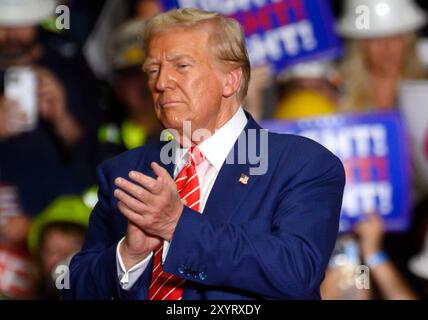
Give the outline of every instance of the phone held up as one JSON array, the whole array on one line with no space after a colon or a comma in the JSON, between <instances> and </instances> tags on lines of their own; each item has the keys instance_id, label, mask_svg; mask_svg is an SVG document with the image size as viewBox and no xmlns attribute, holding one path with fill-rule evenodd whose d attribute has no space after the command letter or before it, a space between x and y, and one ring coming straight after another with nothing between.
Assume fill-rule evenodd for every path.
<instances>
[{"instance_id":1,"label":"phone held up","mask_svg":"<svg viewBox=\"0 0 428 320\"><path fill-rule=\"evenodd\" d=\"M15 66L7 69L5 73L4 84L4 94L6 98L15 101L21 113L25 114L26 121L19 126L20 131L24 132L33 130L36 128L38 119L37 100L37 78L35 73L31 67L21 67Z\"/></svg>"}]
</instances>

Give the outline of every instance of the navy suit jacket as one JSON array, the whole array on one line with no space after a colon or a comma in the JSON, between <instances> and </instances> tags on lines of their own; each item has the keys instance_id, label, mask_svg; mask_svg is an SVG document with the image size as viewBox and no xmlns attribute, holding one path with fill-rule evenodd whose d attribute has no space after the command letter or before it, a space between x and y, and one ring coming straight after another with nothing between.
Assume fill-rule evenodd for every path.
<instances>
[{"instance_id":1,"label":"navy suit jacket","mask_svg":"<svg viewBox=\"0 0 428 320\"><path fill-rule=\"evenodd\" d=\"M259 166L249 161L237 161L233 164L223 164L207 201L203 214L199 214L186 206L177 225L163 269L187 280L182 299L320 299L319 287L336 239L345 179L343 166L338 158L316 142L302 137L269 133L268 138L267 173L263 175L250 175L250 169ZM165 144L147 145L124 153L98 166L99 200L91 215L89 228L82 251L73 257L70 267L70 289L65 291L65 297L71 299L146 299L151 276L152 261L130 291L122 290L119 283L116 265L116 246L126 232L127 221L117 208L117 201L113 195L115 188L114 179L118 177L127 178L129 170L136 170L154 176L150 166L152 160L160 163L160 151ZM252 131L260 134L262 129L248 114L249 120L240 137ZM250 177L247 184L239 183L242 172ZM236 142L232 151L238 160L238 147ZM172 176L174 164L165 166Z\"/></svg>"}]
</instances>

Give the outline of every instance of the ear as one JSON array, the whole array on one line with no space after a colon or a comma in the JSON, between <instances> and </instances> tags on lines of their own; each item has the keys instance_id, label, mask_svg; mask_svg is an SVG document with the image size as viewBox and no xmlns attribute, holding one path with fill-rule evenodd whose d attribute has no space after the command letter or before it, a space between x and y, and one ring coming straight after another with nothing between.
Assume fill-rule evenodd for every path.
<instances>
[{"instance_id":1,"label":"ear","mask_svg":"<svg viewBox=\"0 0 428 320\"><path fill-rule=\"evenodd\" d=\"M228 98L237 93L240 87L243 75L242 68L240 67L229 71L225 74L223 90L223 96L227 98Z\"/></svg>"}]
</instances>

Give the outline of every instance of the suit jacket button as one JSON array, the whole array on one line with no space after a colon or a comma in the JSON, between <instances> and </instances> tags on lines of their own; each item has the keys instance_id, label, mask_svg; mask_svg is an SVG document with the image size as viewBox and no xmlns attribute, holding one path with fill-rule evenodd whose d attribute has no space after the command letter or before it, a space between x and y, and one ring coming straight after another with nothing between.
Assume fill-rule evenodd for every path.
<instances>
[{"instance_id":1,"label":"suit jacket button","mask_svg":"<svg viewBox=\"0 0 428 320\"><path fill-rule=\"evenodd\" d=\"M206 273L202 272L200 272L199 275L199 279L203 281L207 278L207 277Z\"/></svg>"},{"instance_id":2,"label":"suit jacket button","mask_svg":"<svg viewBox=\"0 0 428 320\"><path fill-rule=\"evenodd\" d=\"M185 273L185 269L186 269L184 265L182 265L177 268L177 269L180 274L184 274Z\"/></svg>"}]
</instances>

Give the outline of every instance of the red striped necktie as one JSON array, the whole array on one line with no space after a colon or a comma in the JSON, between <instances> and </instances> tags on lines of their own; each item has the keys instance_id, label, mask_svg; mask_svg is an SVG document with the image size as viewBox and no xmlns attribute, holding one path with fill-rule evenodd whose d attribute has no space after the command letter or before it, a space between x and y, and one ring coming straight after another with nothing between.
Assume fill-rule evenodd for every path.
<instances>
[{"instance_id":1,"label":"red striped necktie","mask_svg":"<svg viewBox=\"0 0 428 320\"><path fill-rule=\"evenodd\" d=\"M149 288L148 299L151 300L181 300L183 293L185 280L181 278L163 271L162 264L163 243L155 250L151 283ZM197 147L191 147L190 152L189 160L188 162L181 171L176 178L177 189L180 196L185 202L188 207L196 211L200 211L200 188L198 176L195 167L204 161L204 157Z\"/></svg>"}]
</instances>

